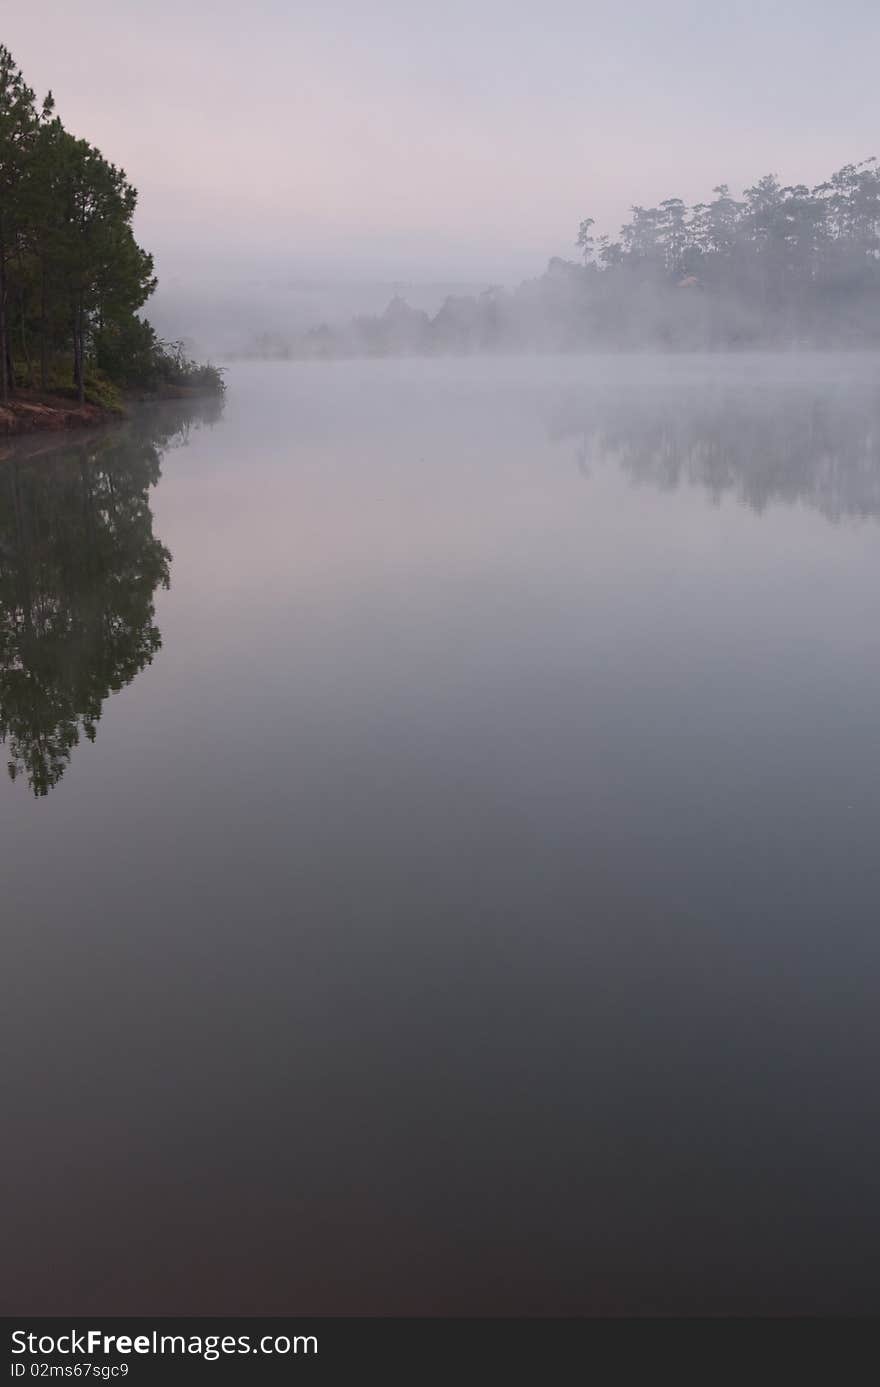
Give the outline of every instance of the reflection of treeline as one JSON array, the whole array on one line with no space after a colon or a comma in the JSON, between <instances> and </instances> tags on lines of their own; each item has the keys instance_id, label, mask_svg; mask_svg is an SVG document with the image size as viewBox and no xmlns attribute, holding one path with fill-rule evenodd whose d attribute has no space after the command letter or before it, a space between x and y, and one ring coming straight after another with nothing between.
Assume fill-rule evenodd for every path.
<instances>
[{"instance_id":1,"label":"reflection of treeline","mask_svg":"<svg viewBox=\"0 0 880 1387\"><path fill-rule=\"evenodd\" d=\"M759 343L852 344L880 341L880 172L874 160L844 167L818 187L782 186L774 176L763 177L738 200L721 184L710 202L690 207L674 197L653 208L634 207L617 240L594 238L592 218L582 221L577 240L583 263L553 259L544 275L512 292L493 288L476 297L450 297L432 318L396 297L381 316L355 318L346 329L316 326L278 354L312 357L524 350L570 351L598 346L629 348L646 344L684 348L744 346Z\"/></svg>"},{"instance_id":2,"label":"reflection of treeline","mask_svg":"<svg viewBox=\"0 0 880 1387\"><path fill-rule=\"evenodd\" d=\"M788 386L763 390L758 386L677 387L641 385L637 391L605 386L569 396L557 408L549 425L554 438L578 437L577 461L588 468L591 459L610 456L635 480L671 490L682 484L703 486L716 500L729 493L758 512L774 501L804 503L833 520L846 516L880 518L880 395L871 386L833 387Z\"/></svg>"},{"instance_id":3,"label":"reflection of treeline","mask_svg":"<svg viewBox=\"0 0 880 1387\"><path fill-rule=\"evenodd\" d=\"M94 741L104 699L130 682L158 651L162 640L154 621L154 593L159 586L168 586L171 556L153 533L148 491L158 482L163 451L185 437L193 422L206 417L203 408L196 417L191 405L145 408L124 425L95 437L67 441L50 451L45 439L17 448L0 461L0 740L6 743L10 776L25 775L36 795L45 795L59 781L82 734Z\"/></svg>"},{"instance_id":4,"label":"reflection of treeline","mask_svg":"<svg viewBox=\"0 0 880 1387\"><path fill-rule=\"evenodd\" d=\"M112 385L157 390L167 386L222 392L222 376L215 368L196 365L185 356L180 345L160 343L151 325L137 314L155 287L152 257L136 243L131 225L138 195L123 170L108 162L97 148L71 134L56 115L51 94L39 104L7 49L0 44L0 406L19 387L50 391L72 386L82 403L88 394L97 404L113 402Z\"/></svg>"}]
</instances>

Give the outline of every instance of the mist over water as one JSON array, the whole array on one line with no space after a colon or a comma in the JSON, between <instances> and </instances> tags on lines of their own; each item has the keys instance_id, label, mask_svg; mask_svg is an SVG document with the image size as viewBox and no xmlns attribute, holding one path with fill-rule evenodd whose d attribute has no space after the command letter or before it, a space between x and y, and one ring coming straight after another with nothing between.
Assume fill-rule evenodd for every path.
<instances>
[{"instance_id":1,"label":"mist over water","mask_svg":"<svg viewBox=\"0 0 880 1387\"><path fill-rule=\"evenodd\" d=\"M427 276L391 279L366 276L316 276L315 271L295 273L283 262L263 266L253 275L193 266L161 283L150 305L150 317L163 339L184 339L196 355L225 359L281 358L289 354L296 339L318 323L335 330L342 328L354 317L382 314L391 300L402 296L414 310L435 314L447 297L480 294L488 284L471 279L439 280Z\"/></svg>"},{"instance_id":2,"label":"mist over water","mask_svg":"<svg viewBox=\"0 0 880 1387\"><path fill-rule=\"evenodd\" d=\"M877 1L759 3L449 0L426 16L408 2L250 0L150 1L6 4L0 31L0 871L3 887L1 1307L15 1322L68 1314L90 1329L118 1315L255 1335L258 1317L393 1317L391 1353L408 1354L396 1317L478 1317L523 1370L529 1316L543 1365L593 1316L874 1315L880 1302L880 932L880 164L876 145ZM456 1354L467 1327L430 1322L427 1358ZM336 1357L384 1329L361 1319L326 1345ZM312 1341L293 1332L244 1363L266 1366Z\"/></svg>"},{"instance_id":3,"label":"mist over water","mask_svg":"<svg viewBox=\"0 0 880 1387\"><path fill-rule=\"evenodd\" d=\"M9 976L8 1181L19 1193L6 1232L19 1251L2 1299L12 1313L683 1313L872 1311L877 1305L880 1139L876 1100L880 770L880 528L880 436L875 355L617 357L235 364L224 409L188 429L160 410L91 451L5 459L0 496L0 724L18 774L0 787ZM44 779L46 737L69 727L59 774Z\"/></svg>"}]
</instances>

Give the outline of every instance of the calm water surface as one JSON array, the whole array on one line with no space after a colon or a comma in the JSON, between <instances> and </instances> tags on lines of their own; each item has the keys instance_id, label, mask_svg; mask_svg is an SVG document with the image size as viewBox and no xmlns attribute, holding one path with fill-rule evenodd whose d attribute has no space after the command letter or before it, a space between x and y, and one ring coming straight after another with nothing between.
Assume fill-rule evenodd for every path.
<instances>
[{"instance_id":1,"label":"calm water surface","mask_svg":"<svg viewBox=\"0 0 880 1387\"><path fill-rule=\"evenodd\" d=\"M14 777L0 783L4 964L4 1187L10 1198L2 1301L9 1313L497 1313L876 1311L880 1292L880 622L880 361L852 357L235 366L223 417L148 410L118 432L0 461L0 755Z\"/></svg>"}]
</instances>

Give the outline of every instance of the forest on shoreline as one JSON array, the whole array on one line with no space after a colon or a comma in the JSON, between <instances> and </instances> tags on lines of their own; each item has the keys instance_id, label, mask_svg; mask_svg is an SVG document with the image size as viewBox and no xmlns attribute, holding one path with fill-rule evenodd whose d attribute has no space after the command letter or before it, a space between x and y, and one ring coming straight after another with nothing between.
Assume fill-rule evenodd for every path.
<instances>
[{"instance_id":1,"label":"forest on shoreline","mask_svg":"<svg viewBox=\"0 0 880 1387\"><path fill-rule=\"evenodd\" d=\"M789 347L854 348L880 346L880 169L875 158L843 166L818 186L788 185L767 174L736 198L725 183L715 187L709 201L690 206L676 196L650 207L635 205L616 239L597 235L593 218L582 219L574 242L578 259L553 258L543 274L512 289L492 285L482 293L449 295L433 315L396 295L382 314L360 314L346 324L319 323L303 331L258 334L242 354L256 358L315 359L521 352L572 352L596 350L728 350ZM121 408L123 397L223 392L222 370L190 360L179 342L163 342L141 311L156 287L153 259L134 238L133 221L138 194L124 173L89 142L71 135L57 115L51 93L40 103L7 49L0 44L0 409L7 427L58 427Z\"/></svg>"},{"instance_id":2,"label":"forest on shoreline","mask_svg":"<svg viewBox=\"0 0 880 1387\"><path fill-rule=\"evenodd\" d=\"M675 196L654 207L634 206L617 239L595 236L595 220L585 217L577 231L578 260L551 259L545 274L513 291L493 286L477 296L450 296L433 316L395 296L382 315L361 315L344 327L319 324L288 340L266 335L253 341L249 356L312 358L524 351L631 350L635 349L724 350L769 347L853 348L880 345L880 171L875 158L843 167L818 186L782 185L776 175L765 175L736 199L726 184L717 185L710 201L690 207Z\"/></svg>"},{"instance_id":3,"label":"forest on shoreline","mask_svg":"<svg viewBox=\"0 0 880 1387\"><path fill-rule=\"evenodd\" d=\"M40 103L5 46L0 45L0 408L11 406L10 425L15 421L14 410L30 409L34 426L39 426L41 413L20 401L72 399L82 409L119 410L125 394L223 393L223 374L213 366L189 361L180 343L164 343L140 311L157 285L152 256L138 245L131 225L138 197L124 170L109 162L94 145L69 133L56 113L51 93ZM55 410L63 424L72 415Z\"/></svg>"}]
</instances>

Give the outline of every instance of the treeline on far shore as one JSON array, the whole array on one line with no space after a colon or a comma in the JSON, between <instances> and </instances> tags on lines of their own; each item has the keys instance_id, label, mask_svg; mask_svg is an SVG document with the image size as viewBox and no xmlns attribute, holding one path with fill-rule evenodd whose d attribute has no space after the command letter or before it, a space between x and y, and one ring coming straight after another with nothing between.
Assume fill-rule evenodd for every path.
<instances>
[{"instance_id":1,"label":"treeline on far shore","mask_svg":"<svg viewBox=\"0 0 880 1387\"><path fill-rule=\"evenodd\" d=\"M635 206L616 240L594 236L594 219L585 217L577 232L578 260L552 259L544 275L511 291L495 286L476 296L450 296L433 316L395 297L382 315L357 317L344 326L321 324L290 338L268 333L250 343L248 355L303 358L507 351L564 351L650 348L691 350L789 346L852 347L880 345L880 169L874 158L843 167L818 186L782 185L776 175L763 176L737 200L724 183L715 188L711 200L690 207L674 196L655 207Z\"/></svg>"},{"instance_id":2,"label":"treeline on far shore","mask_svg":"<svg viewBox=\"0 0 880 1387\"><path fill-rule=\"evenodd\" d=\"M64 395L105 408L119 407L123 393L223 392L223 374L215 367L190 361L180 344L161 342L148 320L138 314L156 286L152 257L137 244L131 224L138 196L123 170L108 161L94 145L69 133L56 114L51 94L39 103L7 48L0 44L0 407L26 395Z\"/></svg>"}]
</instances>

